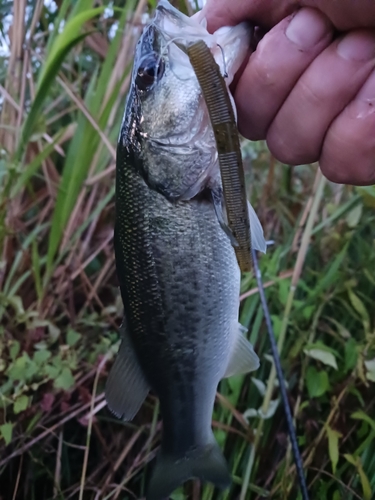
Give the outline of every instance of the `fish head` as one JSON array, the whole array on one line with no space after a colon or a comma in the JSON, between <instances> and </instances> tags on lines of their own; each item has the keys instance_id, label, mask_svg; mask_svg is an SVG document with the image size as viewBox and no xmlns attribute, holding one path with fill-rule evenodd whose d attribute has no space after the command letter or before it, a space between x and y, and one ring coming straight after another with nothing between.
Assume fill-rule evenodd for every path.
<instances>
[{"instance_id":1,"label":"fish head","mask_svg":"<svg viewBox=\"0 0 375 500\"><path fill-rule=\"evenodd\" d=\"M203 40L211 50L226 80L228 87L247 54L251 34L249 26L245 23L232 27L225 27L212 34L208 33L205 20L200 13L190 17L181 13L165 0L160 0L154 18L145 28L136 48L131 86L120 139L128 148L132 148L136 151L137 167L149 186L172 200L189 199L196 195L205 187L212 176L217 176L218 168L216 144L208 112L199 83L184 47L193 42Z\"/></svg>"}]
</instances>

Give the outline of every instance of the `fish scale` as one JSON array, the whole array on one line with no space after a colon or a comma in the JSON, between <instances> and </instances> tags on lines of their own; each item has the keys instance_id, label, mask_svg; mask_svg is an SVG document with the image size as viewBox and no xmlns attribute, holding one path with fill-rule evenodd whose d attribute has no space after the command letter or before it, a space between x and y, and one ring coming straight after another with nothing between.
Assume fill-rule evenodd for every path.
<instances>
[{"instance_id":1,"label":"fish scale","mask_svg":"<svg viewBox=\"0 0 375 500\"><path fill-rule=\"evenodd\" d=\"M236 317L238 309L239 272L233 248L228 238L219 226L212 204L203 198L185 202L170 203L162 194L150 190L140 175L134 169L129 155L123 160L118 162L117 174L116 229L116 258L123 296L125 314L140 363L151 386L157 394L162 394L168 385L166 381L177 377L186 394L194 384L194 380L201 372L210 380L210 401L214 398L218 382L222 378L228 361L230 323L227 318ZM173 434L177 435L184 430L185 422L175 418ZM205 405L198 400L199 391L195 390L194 398L187 398L189 402L196 401L199 406ZM205 426L211 427L211 410L206 416ZM220 332L220 336L212 335L216 332ZM164 365L167 369L159 373ZM187 415L189 420L195 416Z\"/></svg>"}]
</instances>

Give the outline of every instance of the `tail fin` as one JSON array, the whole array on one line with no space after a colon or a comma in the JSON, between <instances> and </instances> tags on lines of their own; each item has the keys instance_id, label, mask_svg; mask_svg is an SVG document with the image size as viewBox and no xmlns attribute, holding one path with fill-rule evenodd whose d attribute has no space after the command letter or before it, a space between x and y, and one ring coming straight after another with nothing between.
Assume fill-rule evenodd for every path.
<instances>
[{"instance_id":1,"label":"tail fin","mask_svg":"<svg viewBox=\"0 0 375 500\"><path fill-rule=\"evenodd\" d=\"M212 483L217 487L221 489L229 488L231 481L230 475L226 461L216 441L206 446L194 450L179 458L170 457L162 452L158 460L149 484L146 500L163 500L169 497L173 491L185 482L190 479L196 478L202 481Z\"/></svg>"}]
</instances>

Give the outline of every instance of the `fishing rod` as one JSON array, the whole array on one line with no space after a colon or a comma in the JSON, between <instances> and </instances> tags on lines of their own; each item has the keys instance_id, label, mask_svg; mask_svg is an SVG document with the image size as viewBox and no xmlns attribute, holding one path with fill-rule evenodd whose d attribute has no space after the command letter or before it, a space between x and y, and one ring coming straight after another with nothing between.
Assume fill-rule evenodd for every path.
<instances>
[{"instance_id":1,"label":"fishing rod","mask_svg":"<svg viewBox=\"0 0 375 500\"><path fill-rule=\"evenodd\" d=\"M264 290L262 275L260 270L256 252L253 248L251 250L255 275L265 319L270 342L281 394L284 411L287 423L288 431L297 472L297 474L303 500L309 500L309 496L300 451L298 446L296 432L290 407L288 399L284 376L280 358L272 325L269 309ZM273 241L267 242L267 246L273 244Z\"/></svg>"}]
</instances>

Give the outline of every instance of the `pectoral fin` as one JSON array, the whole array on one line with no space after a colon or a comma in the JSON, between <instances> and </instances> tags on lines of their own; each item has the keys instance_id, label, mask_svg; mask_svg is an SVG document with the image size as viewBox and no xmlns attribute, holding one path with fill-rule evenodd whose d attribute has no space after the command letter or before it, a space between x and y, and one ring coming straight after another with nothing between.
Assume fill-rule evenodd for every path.
<instances>
[{"instance_id":1,"label":"pectoral fin","mask_svg":"<svg viewBox=\"0 0 375 500\"><path fill-rule=\"evenodd\" d=\"M214 207L217 218L219 223L221 227L225 233L229 238L233 247L238 247L238 243L233 233L229 227L225 219L223 205L223 196L221 188L211 189L211 194Z\"/></svg>"},{"instance_id":2,"label":"pectoral fin","mask_svg":"<svg viewBox=\"0 0 375 500\"><path fill-rule=\"evenodd\" d=\"M139 410L149 391L149 385L146 380L138 361L137 356L125 327L121 326L121 332L123 338L114 364L110 372L106 386L105 394L108 406L115 415L125 421L132 420Z\"/></svg>"},{"instance_id":3,"label":"pectoral fin","mask_svg":"<svg viewBox=\"0 0 375 500\"><path fill-rule=\"evenodd\" d=\"M221 187L213 186L211 190L212 199L216 215L219 223L224 232L228 235L233 246L238 248L238 243L234 235L228 225L226 219L223 201L223 195ZM264 239L263 229L258 217L252 205L248 201L248 209L250 226L251 242L251 246L256 250L266 253L267 246L265 238Z\"/></svg>"},{"instance_id":4,"label":"pectoral fin","mask_svg":"<svg viewBox=\"0 0 375 500\"><path fill-rule=\"evenodd\" d=\"M263 230L262 226L256 213L252 206L248 201L248 210L250 223L251 241L251 245L253 249L266 253L267 247L266 241L264 237Z\"/></svg>"},{"instance_id":5,"label":"pectoral fin","mask_svg":"<svg viewBox=\"0 0 375 500\"><path fill-rule=\"evenodd\" d=\"M225 373L224 378L227 378L234 375L242 374L256 370L259 368L259 359L252 345L243 334L248 330L238 323L234 324L235 331L233 334L235 337L228 366Z\"/></svg>"}]
</instances>

